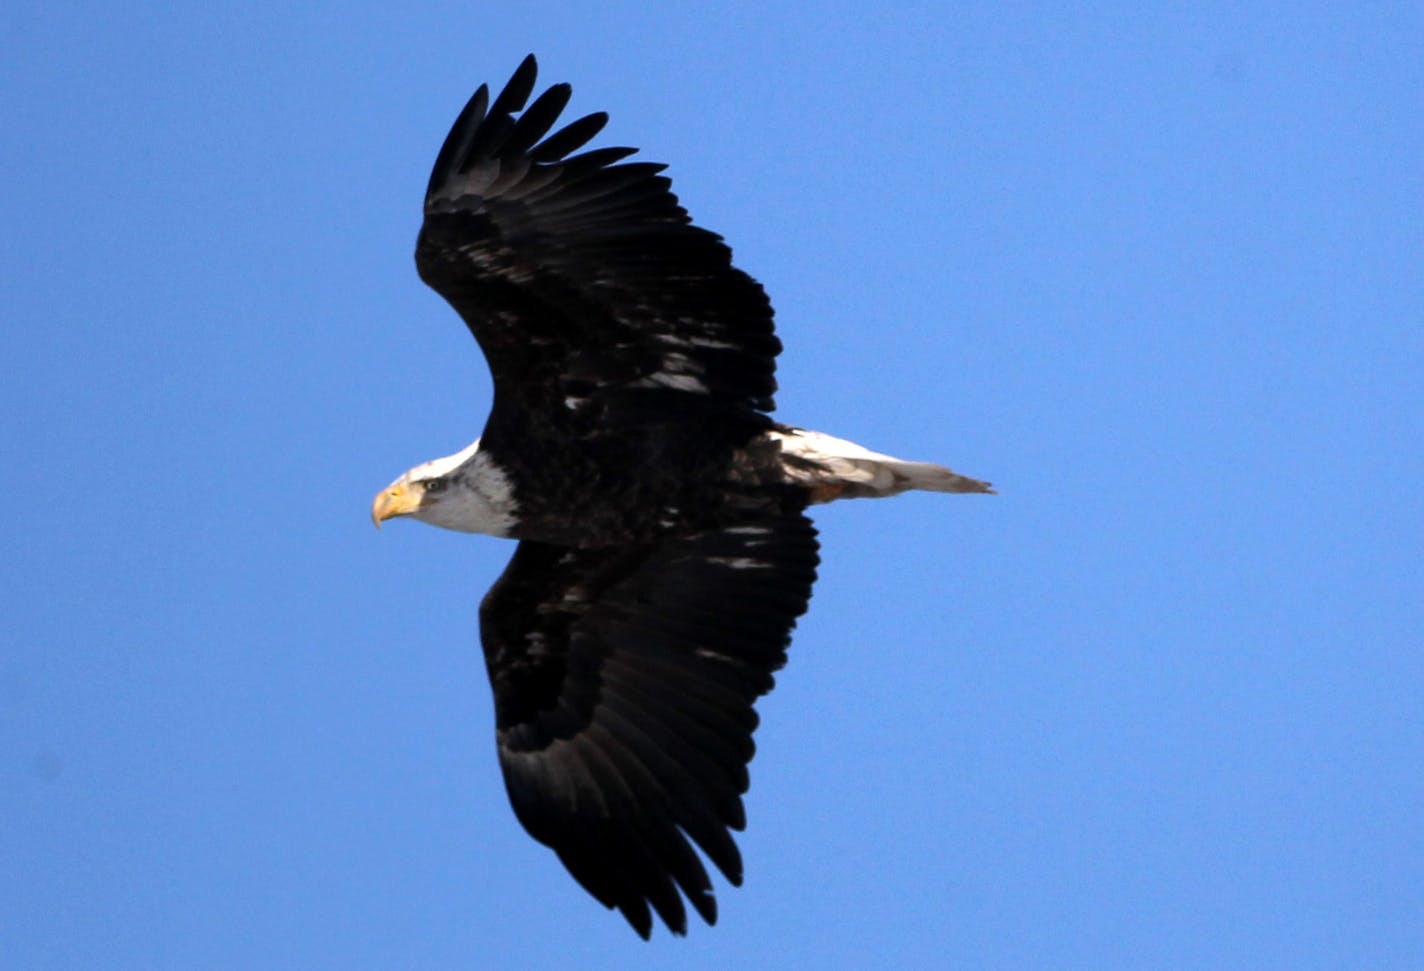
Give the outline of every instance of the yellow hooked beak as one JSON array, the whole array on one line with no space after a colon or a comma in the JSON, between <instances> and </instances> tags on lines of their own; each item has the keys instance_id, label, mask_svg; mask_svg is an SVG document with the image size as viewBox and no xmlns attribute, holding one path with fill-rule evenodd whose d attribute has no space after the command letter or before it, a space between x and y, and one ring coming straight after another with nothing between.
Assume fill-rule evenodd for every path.
<instances>
[{"instance_id":1,"label":"yellow hooked beak","mask_svg":"<svg viewBox=\"0 0 1424 971\"><path fill-rule=\"evenodd\" d=\"M373 502L371 512L374 525L378 528L384 520L394 517L411 514L419 508L423 499L424 487L416 483L396 483L379 492Z\"/></svg>"}]
</instances>

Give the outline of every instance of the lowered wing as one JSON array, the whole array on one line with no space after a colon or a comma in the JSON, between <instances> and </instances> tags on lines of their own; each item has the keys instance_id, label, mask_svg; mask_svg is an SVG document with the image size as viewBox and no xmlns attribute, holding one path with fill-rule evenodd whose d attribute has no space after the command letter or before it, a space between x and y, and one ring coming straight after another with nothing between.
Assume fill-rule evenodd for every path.
<instances>
[{"instance_id":1,"label":"lowered wing","mask_svg":"<svg viewBox=\"0 0 1424 971\"><path fill-rule=\"evenodd\" d=\"M815 530L800 514L780 514L630 549L574 549L524 541L481 607L481 636L494 693L500 761L514 812L531 835L552 848L580 885L607 907L616 907L645 939L651 932L650 906L676 934L687 930L681 892L708 924L716 922L716 906L707 874L692 847L695 843L733 885L741 884L741 857L728 831L741 829L756 718L752 703L773 686L772 673L784 664L791 629L808 604L818 559Z\"/></svg>"}]
</instances>

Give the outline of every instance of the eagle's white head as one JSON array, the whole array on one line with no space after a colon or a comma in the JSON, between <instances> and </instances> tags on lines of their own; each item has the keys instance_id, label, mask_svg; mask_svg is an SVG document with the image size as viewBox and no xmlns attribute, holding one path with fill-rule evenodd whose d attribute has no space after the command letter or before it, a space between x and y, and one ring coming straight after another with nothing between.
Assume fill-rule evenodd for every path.
<instances>
[{"instance_id":1,"label":"eagle's white head","mask_svg":"<svg viewBox=\"0 0 1424 971\"><path fill-rule=\"evenodd\" d=\"M407 471L376 496L372 506L372 518L378 528L385 519L407 515L424 522L452 530L508 537L517 520L517 507L508 475L484 452L479 450L480 440L457 453L421 464Z\"/></svg>"}]
</instances>

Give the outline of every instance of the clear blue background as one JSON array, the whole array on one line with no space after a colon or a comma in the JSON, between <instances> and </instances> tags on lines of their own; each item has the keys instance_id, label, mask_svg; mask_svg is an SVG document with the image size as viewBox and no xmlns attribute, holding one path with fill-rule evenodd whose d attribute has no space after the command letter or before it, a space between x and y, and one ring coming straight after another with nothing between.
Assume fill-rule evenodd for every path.
<instances>
[{"instance_id":1,"label":"clear blue background","mask_svg":"<svg viewBox=\"0 0 1424 971\"><path fill-rule=\"evenodd\" d=\"M1424 14L1418 4L795 4L478 4L422 5L8 4L1 19L4 550L0 572L0 964L7 968L1416 968L1424 966L1424 434ZM428 166L454 115L478 82L502 83L527 51L540 54L543 82L572 81L575 111L611 111L604 144L633 144L666 163L685 203L772 292L784 341L780 416L913 458L940 460L1000 485L999 498L919 496L823 509L821 582L758 734L742 890L719 885L721 924L646 944L589 899L513 821L498 776L474 610L512 547L403 522L376 534L366 513L373 493L410 464L463 447L481 428L490 390L479 354L453 313L414 276L411 253Z\"/></svg>"}]
</instances>

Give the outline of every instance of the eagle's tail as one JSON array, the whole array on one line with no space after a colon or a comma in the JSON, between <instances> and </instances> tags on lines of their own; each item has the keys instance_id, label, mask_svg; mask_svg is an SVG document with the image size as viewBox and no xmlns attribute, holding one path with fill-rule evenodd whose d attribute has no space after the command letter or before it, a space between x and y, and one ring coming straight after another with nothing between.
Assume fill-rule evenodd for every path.
<instances>
[{"instance_id":1,"label":"eagle's tail","mask_svg":"<svg viewBox=\"0 0 1424 971\"><path fill-rule=\"evenodd\" d=\"M811 492L813 502L826 502L837 498L886 497L910 490L922 490L952 493L994 493L989 483L961 475L946 467L930 463L907 461L871 451L851 442L813 431L782 427L769 434L780 443L782 469L788 479L805 485Z\"/></svg>"}]
</instances>

